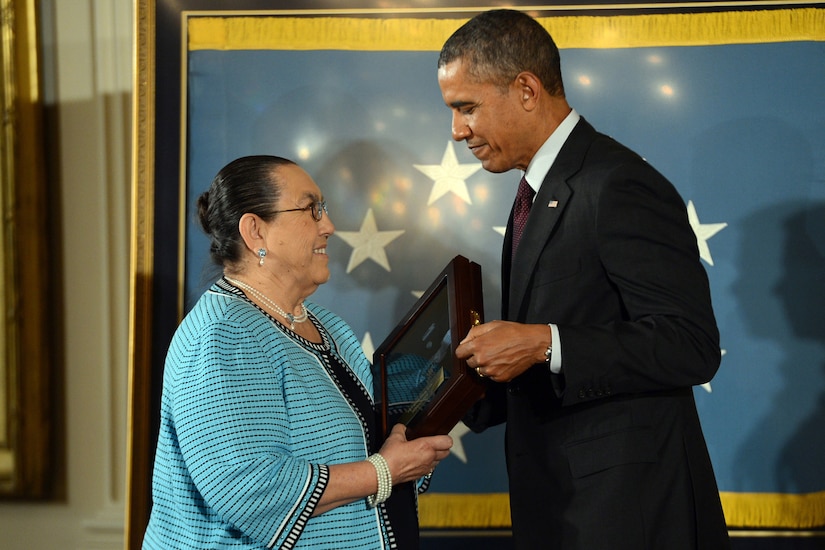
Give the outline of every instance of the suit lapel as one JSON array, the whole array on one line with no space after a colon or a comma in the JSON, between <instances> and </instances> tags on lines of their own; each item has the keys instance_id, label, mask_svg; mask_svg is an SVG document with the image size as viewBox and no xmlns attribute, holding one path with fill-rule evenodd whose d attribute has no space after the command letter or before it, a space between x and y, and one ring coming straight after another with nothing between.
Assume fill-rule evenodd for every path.
<instances>
[{"instance_id":1,"label":"suit lapel","mask_svg":"<svg viewBox=\"0 0 825 550\"><path fill-rule=\"evenodd\" d=\"M512 257L511 257L513 233L514 208L512 206L506 229L502 252L501 264L502 298L502 307L501 311L503 316L507 319L509 299L509 293L505 290L510 288L511 267Z\"/></svg>"},{"instance_id":2,"label":"suit lapel","mask_svg":"<svg viewBox=\"0 0 825 550\"><path fill-rule=\"evenodd\" d=\"M585 153L595 134L595 130L582 118L566 141L542 183L532 207L515 257L511 258L505 248L510 245L505 241L503 256L503 266L510 259L509 276L502 279L507 289L506 281L509 277L509 297L503 301L508 319L518 320L518 313L535 270L540 255L551 239L555 229L574 192L568 181L581 167Z\"/></svg>"}]
</instances>

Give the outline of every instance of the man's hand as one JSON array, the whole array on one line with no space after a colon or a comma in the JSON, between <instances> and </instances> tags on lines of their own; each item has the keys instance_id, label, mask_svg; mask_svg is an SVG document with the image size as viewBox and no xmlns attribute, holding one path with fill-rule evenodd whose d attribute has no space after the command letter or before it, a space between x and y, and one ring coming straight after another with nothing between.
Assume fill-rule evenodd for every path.
<instances>
[{"instance_id":1,"label":"man's hand","mask_svg":"<svg viewBox=\"0 0 825 550\"><path fill-rule=\"evenodd\" d=\"M552 334L549 325L533 324L526 324L504 321L493 321L472 328L456 350L456 356L460 359L466 359L468 366L476 370L479 375L500 382L507 382L526 371L530 366L544 361L546 348L552 344Z\"/></svg>"}]
</instances>

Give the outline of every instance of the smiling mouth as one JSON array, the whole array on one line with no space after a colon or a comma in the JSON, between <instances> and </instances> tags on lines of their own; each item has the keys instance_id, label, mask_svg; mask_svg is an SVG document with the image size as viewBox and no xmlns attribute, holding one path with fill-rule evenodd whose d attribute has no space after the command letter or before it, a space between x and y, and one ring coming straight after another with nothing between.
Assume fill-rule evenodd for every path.
<instances>
[{"instance_id":1,"label":"smiling mouth","mask_svg":"<svg viewBox=\"0 0 825 550\"><path fill-rule=\"evenodd\" d=\"M313 250L313 253L316 254L326 255L326 247L322 247L324 248L318 248Z\"/></svg>"}]
</instances>

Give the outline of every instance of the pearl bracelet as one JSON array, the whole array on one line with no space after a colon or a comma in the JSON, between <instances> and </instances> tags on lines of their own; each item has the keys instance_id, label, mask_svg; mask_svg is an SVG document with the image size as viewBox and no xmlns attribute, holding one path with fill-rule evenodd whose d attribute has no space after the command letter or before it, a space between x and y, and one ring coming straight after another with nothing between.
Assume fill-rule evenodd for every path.
<instances>
[{"instance_id":1,"label":"pearl bracelet","mask_svg":"<svg viewBox=\"0 0 825 550\"><path fill-rule=\"evenodd\" d=\"M378 488L376 494L367 497L367 502L370 507L374 507L381 503L385 502L390 496L392 489L392 479L390 470L386 461L382 455L376 453L366 458L375 468L377 474Z\"/></svg>"}]
</instances>

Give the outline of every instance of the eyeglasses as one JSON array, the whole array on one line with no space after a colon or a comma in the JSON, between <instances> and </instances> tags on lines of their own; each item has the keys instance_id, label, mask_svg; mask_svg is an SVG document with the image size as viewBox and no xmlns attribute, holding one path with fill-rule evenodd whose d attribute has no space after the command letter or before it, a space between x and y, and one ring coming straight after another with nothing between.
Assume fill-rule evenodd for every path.
<instances>
[{"instance_id":1,"label":"eyeglasses","mask_svg":"<svg viewBox=\"0 0 825 550\"><path fill-rule=\"evenodd\" d=\"M325 201L316 201L307 206L302 208L298 208L274 211L273 214L288 212L306 211L309 210L314 220L317 222L321 221L325 213L328 215L328 210Z\"/></svg>"}]
</instances>

